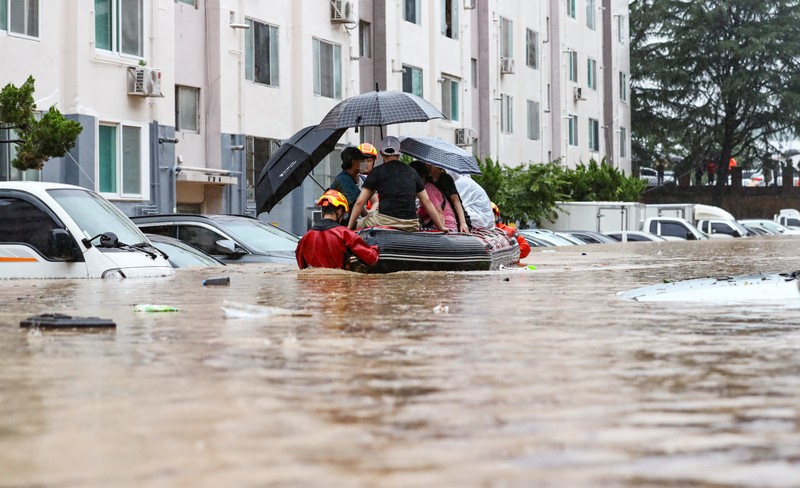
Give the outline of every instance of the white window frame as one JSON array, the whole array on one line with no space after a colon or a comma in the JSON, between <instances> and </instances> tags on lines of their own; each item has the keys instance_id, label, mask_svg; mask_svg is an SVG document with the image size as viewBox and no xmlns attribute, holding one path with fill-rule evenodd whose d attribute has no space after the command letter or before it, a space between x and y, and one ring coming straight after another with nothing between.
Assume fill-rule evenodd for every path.
<instances>
[{"instance_id":1,"label":"white window frame","mask_svg":"<svg viewBox=\"0 0 800 488\"><path fill-rule=\"evenodd\" d=\"M567 3L566 8L567 12L567 16L572 19L576 19L576 15L577 9L576 4L576 0L566 0Z\"/></svg>"},{"instance_id":2,"label":"white window frame","mask_svg":"<svg viewBox=\"0 0 800 488\"><path fill-rule=\"evenodd\" d=\"M404 70L402 74L403 78L401 81L401 91L414 94L418 96L423 97L424 87L424 73L423 69L411 65L403 64L402 69ZM415 92L413 86L414 74L419 72L419 93ZM405 79L408 75L410 78L412 87L411 91L405 90Z\"/></svg>"},{"instance_id":3,"label":"white window frame","mask_svg":"<svg viewBox=\"0 0 800 488\"><path fill-rule=\"evenodd\" d=\"M5 167L1 169L7 180L0 179L0 181L41 181L41 170L34 170L21 171L12 166L11 162L17 156L17 144L13 143L0 143L0 163ZM15 140L18 136L14 129L5 128L0 125L0 140ZM42 113L36 112L38 119Z\"/></svg>"},{"instance_id":4,"label":"white window frame","mask_svg":"<svg viewBox=\"0 0 800 488\"><path fill-rule=\"evenodd\" d=\"M176 111L175 116L176 130L181 132L190 133L201 133L200 120L201 107L200 88L181 85L176 85L175 88L176 93L175 100L175 105ZM181 106L181 101L187 96L194 98L194 127L185 127L181 122L182 117Z\"/></svg>"},{"instance_id":5,"label":"white window frame","mask_svg":"<svg viewBox=\"0 0 800 488\"><path fill-rule=\"evenodd\" d=\"M618 42L621 44L625 44L626 41L625 36L625 16L620 14L615 14L617 18Z\"/></svg>"},{"instance_id":6,"label":"white window frame","mask_svg":"<svg viewBox=\"0 0 800 488\"><path fill-rule=\"evenodd\" d=\"M440 0L441 8L441 34L450 39L459 40L459 30L460 26L459 21L459 0ZM448 26L446 12L448 4L450 6L451 12L451 18L449 27L452 35L447 35Z\"/></svg>"},{"instance_id":7,"label":"white window frame","mask_svg":"<svg viewBox=\"0 0 800 488\"><path fill-rule=\"evenodd\" d=\"M101 120L96 124L96 151L95 190L107 198L115 200L140 200L148 198L146 191L149 181L148 165L149 161L149 148L147 143L149 134L147 125L130 121L120 122ZM107 126L115 128L116 143L115 159L116 175L115 182L116 192L100 191L100 172L101 168L100 153L100 126ZM125 127L139 129L139 192L124 192L124 146L123 135Z\"/></svg>"},{"instance_id":8,"label":"white window frame","mask_svg":"<svg viewBox=\"0 0 800 488\"><path fill-rule=\"evenodd\" d=\"M40 6L41 0L22 0L22 4L9 0L0 0L3 5L4 11L5 19L0 19L0 31L5 32L10 36L28 39L39 39L41 31L41 10ZM23 9L22 13L23 17L24 32L12 30L12 5L17 7L21 5ZM32 10L35 10L35 23L33 26L29 25ZM35 30L35 34L29 31L30 26ZM13 12L18 12L15 8Z\"/></svg>"},{"instance_id":9,"label":"white window frame","mask_svg":"<svg viewBox=\"0 0 800 488\"><path fill-rule=\"evenodd\" d=\"M500 129L501 133L506 134L513 134L513 97L506 94L501 94L500 121L501 126Z\"/></svg>"},{"instance_id":10,"label":"white window frame","mask_svg":"<svg viewBox=\"0 0 800 488\"><path fill-rule=\"evenodd\" d=\"M500 29L499 33L500 37L500 54L501 58L513 59L513 39L513 21L501 16L500 19Z\"/></svg>"},{"instance_id":11,"label":"white window frame","mask_svg":"<svg viewBox=\"0 0 800 488\"><path fill-rule=\"evenodd\" d=\"M137 0L141 8L141 21L138 26L139 28L139 37L138 42L140 53L138 54L123 52L120 45L120 21L119 4L124 0L108 0L111 10L110 15L112 20L110 33L111 41L110 49L102 48L97 46L97 42L96 5L94 14L95 18L94 33L95 49L104 55L116 56L122 58L134 59L141 60L146 58L147 52L146 40L148 35L147 10L147 0Z\"/></svg>"},{"instance_id":12,"label":"white window frame","mask_svg":"<svg viewBox=\"0 0 800 488\"><path fill-rule=\"evenodd\" d=\"M599 152L599 140L600 136L599 131L599 120L593 118L589 118L588 129L589 127L589 137L588 141L589 149L594 152Z\"/></svg>"},{"instance_id":13,"label":"white window frame","mask_svg":"<svg viewBox=\"0 0 800 488\"><path fill-rule=\"evenodd\" d=\"M359 24L359 55L361 58L372 59L372 27L370 22L360 21Z\"/></svg>"},{"instance_id":14,"label":"white window frame","mask_svg":"<svg viewBox=\"0 0 800 488\"><path fill-rule=\"evenodd\" d=\"M587 87L593 90L597 91L597 62L595 59L587 57Z\"/></svg>"},{"instance_id":15,"label":"white window frame","mask_svg":"<svg viewBox=\"0 0 800 488\"><path fill-rule=\"evenodd\" d=\"M578 81L578 52L570 49L567 53L568 80L577 83Z\"/></svg>"},{"instance_id":16,"label":"white window frame","mask_svg":"<svg viewBox=\"0 0 800 488\"><path fill-rule=\"evenodd\" d=\"M531 100L527 100L527 136L529 140L540 140L540 106L539 102Z\"/></svg>"},{"instance_id":17,"label":"white window frame","mask_svg":"<svg viewBox=\"0 0 800 488\"><path fill-rule=\"evenodd\" d=\"M627 129L624 127L620 127L619 131L620 139L620 158L627 158Z\"/></svg>"},{"instance_id":18,"label":"white window frame","mask_svg":"<svg viewBox=\"0 0 800 488\"><path fill-rule=\"evenodd\" d=\"M337 100L342 100L342 48L340 44L320 39L316 37L312 39L313 63L313 89L314 95ZM333 85L330 89L332 96L324 95L323 85L323 68L320 53L323 44L331 46L332 52L331 67L330 65L331 73L330 74Z\"/></svg>"},{"instance_id":19,"label":"white window frame","mask_svg":"<svg viewBox=\"0 0 800 488\"><path fill-rule=\"evenodd\" d=\"M579 139L578 135L579 129L578 127L579 123L578 116L575 114L570 114L568 117L568 143L570 146L577 147L579 146Z\"/></svg>"},{"instance_id":20,"label":"white window frame","mask_svg":"<svg viewBox=\"0 0 800 488\"><path fill-rule=\"evenodd\" d=\"M595 0L586 0L586 26L591 30L596 30L596 5Z\"/></svg>"},{"instance_id":21,"label":"white window frame","mask_svg":"<svg viewBox=\"0 0 800 488\"><path fill-rule=\"evenodd\" d=\"M276 87L280 87L280 63L279 40L279 26L278 26L247 17L245 21L249 27L245 33L245 79L255 84L263 86ZM255 72L256 66L256 55L262 53L256 53L255 34L256 29L267 29L270 42L270 46L265 56L268 66L268 80L257 80Z\"/></svg>"},{"instance_id":22,"label":"white window frame","mask_svg":"<svg viewBox=\"0 0 800 488\"><path fill-rule=\"evenodd\" d=\"M526 32L526 65L533 69L538 69L539 65L539 33L527 27Z\"/></svg>"},{"instance_id":23,"label":"white window frame","mask_svg":"<svg viewBox=\"0 0 800 488\"><path fill-rule=\"evenodd\" d=\"M460 101L460 94L461 80L455 77L442 74L441 85L442 95L441 99L442 103L442 112L445 116L447 120L454 121L459 121ZM455 98L455 105L453 102L453 98Z\"/></svg>"},{"instance_id":24,"label":"white window frame","mask_svg":"<svg viewBox=\"0 0 800 488\"><path fill-rule=\"evenodd\" d=\"M402 11L403 20L410 23L417 25L421 25L422 5L421 7L422 0L402 0ZM414 15L415 19L409 19L408 14L407 5L408 1L414 2Z\"/></svg>"},{"instance_id":25,"label":"white window frame","mask_svg":"<svg viewBox=\"0 0 800 488\"><path fill-rule=\"evenodd\" d=\"M255 187L261 168L256 164L255 157L255 152L256 140L261 144L266 144L266 154L262 155L268 159L263 161L265 165L267 161L277 151L280 145L280 140L276 139L247 135L245 138L245 146L246 150L245 157L245 172L246 200L247 204L255 204Z\"/></svg>"},{"instance_id":26,"label":"white window frame","mask_svg":"<svg viewBox=\"0 0 800 488\"><path fill-rule=\"evenodd\" d=\"M622 102L627 102L628 98L627 79L627 74L624 72L619 72L619 97Z\"/></svg>"}]
</instances>

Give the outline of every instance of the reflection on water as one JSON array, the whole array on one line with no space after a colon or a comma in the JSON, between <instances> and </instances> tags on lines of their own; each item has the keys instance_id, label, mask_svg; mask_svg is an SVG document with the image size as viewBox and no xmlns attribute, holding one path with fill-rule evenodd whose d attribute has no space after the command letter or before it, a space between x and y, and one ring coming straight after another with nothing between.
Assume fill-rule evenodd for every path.
<instances>
[{"instance_id":1,"label":"reflection on water","mask_svg":"<svg viewBox=\"0 0 800 488\"><path fill-rule=\"evenodd\" d=\"M644 285L700 277L800 270L796 241L783 238L640 245L588 246L533 253L526 261L538 269L477 273L401 273L378 276L331 271L260 267L229 267L230 287L202 287L203 279L221 272L181 271L173 279L154 281L9 281L0 286L0 487L283 486L800 486L798 418L800 378L800 331L797 326L798 301L784 300L714 303L640 303L618 299L615 293ZM115 319L115 332L28 331L17 326L22 318L48 311ZM308 315L224 319L221 304L228 301L305 311ZM174 305L177 313L133 313L136 303ZM438 305L446 305L450 313L433 313Z\"/></svg>"}]
</instances>

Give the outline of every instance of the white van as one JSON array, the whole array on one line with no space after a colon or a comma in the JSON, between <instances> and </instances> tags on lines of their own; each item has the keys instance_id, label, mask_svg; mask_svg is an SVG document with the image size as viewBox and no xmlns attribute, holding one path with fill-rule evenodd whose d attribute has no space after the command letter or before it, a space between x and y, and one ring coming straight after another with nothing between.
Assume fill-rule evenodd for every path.
<instances>
[{"instance_id":1,"label":"white van","mask_svg":"<svg viewBox=\"0 0 800 488\"><path fill-rule=\"evenodd\" d=\"M63 184L32 182L0 182L0 279L19 278L66 278L155 277L170 276L175 273L164 254L155 249L140 230L118 208L96 193L81 187Z\"/></svg>"}]
</instances>

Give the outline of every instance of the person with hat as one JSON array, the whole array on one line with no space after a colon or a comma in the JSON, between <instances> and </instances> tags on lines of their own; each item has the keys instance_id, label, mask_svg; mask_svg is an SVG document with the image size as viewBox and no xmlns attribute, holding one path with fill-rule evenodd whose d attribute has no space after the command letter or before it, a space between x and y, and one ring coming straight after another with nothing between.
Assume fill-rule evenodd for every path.
<instances>
[{"instance_id":1,"label":"person with hat","mask_svg":"<svg viewBox=\"0 0 800 488\"><path fill-rule=\"evenodd\" d=\"M377 159L378 155L377 149L371 144L366 142L356 146L362 155L362 159L358 160L359 166L359 186L361 186L371 172ZM377 193L368 201L365 207L367 211L370 211L377 208L379 202ZM365 212L362 216L366 215Z\"/></svg>"},{"instance_id":2,"label":"person with hat","mask_svg":"<svg viewBox=\"0 0 800 488\"><path fill-rule=\"evenodd\" d=\"M348 225L350 229L365 227L385 226L403 230L414 231L420 229L416 203L417 198L431 217L436 228L442 231L447 231L441 215L436 209L425 190L422 180L414 169L400 161L400 142L395 136L388 136L380 142L380 151L385 163L374 168L362 185L362 189L351 214ZM359 221L358 216L367 202L376 192L380 195L380 204L377 212L371 212Z\"/></svg>"},{"instance_id":3,"label":"person with hat","mask_svg":"<svg viewBox=\"0 0 800 488\"><path fill-rule=\"evenodd\" d=\"M520 250L520 254L519 258L522 259L526 258L529 254L531 250L530 245L525 238L520 235L516 228L505 224L501 220L499 208L494 202L491 202L491 206L495 217L495 227L504 231L508 236L516 239L519 245Z\"/></svg>"},{"instance_id":4,"label":"person with hat","mask_svg":"<svg viewBox=\"0 0 800 488\"><path fill-rule=\"evenodd\" d=\"M344 148L341 154L341 165L342 171L336 176L331 184L330 188L338 191L346 197L349 207L352 208L360 193L359 182L359 173L360 171L358 161L363 160L364 156L358 148L354 146L349 146Z\"/></svg>"},{"instance_id":5,"label":"person with hat","mask_svg":"<svg viewBox=\"0 0 800 488\"><path fill-rule=\"evenodd\" d=\"M296 259L300 269L312 267L319 268L328 268L349 269L350 254L354 255L367 266L374 266L379 258L379 250L377 246L369 246L353 231L342 225L342 220L349 210L349 206L346 198L342 193L335 190L329 189L320 198L316 204L322 208L322 219L320 223L314 225L300 240L296 249Z\"/></svg>"}]
</instances>

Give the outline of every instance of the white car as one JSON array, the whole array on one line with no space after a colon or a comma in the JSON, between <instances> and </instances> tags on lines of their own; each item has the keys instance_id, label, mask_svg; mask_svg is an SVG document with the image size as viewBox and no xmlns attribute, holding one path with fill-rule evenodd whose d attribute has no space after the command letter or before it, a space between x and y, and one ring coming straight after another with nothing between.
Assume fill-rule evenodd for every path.
<instances>
[{"instance_id":1,"label":"white car","mask_svg":"<svg viewBox=\"0 0 800 488\"><path fill-rule=\"evenodd\" d=\"M138 228L115 206L97 193L81 187L63 184L36 182L0 182L0 278L105 278L150 277L173 276L174 270L163 253L156 249Z\"/></svg>"},{"instance_id":2,"label":"white car","mask_svg":"<svg viewBox=\"0 0 800 488\"><path fill-rule=\"evenodd\" d=\"M648 232L638 231L619 231L615 232L607 232L606 235L615 240L621 242L663 242L671 239L668 239ZM680 240L682 239L674 238Z\"/></svg>"},{"instance_id":3,"label":"white car","mask_svg":"<svg viewBox=\"0 0 800 488\"><path fill-rule=\"evenodd\" d=\"M641 179L646 181L648 186L658 186L658 173L656 169L648 167L642 167L639 169L640 179ZM675 184L674 172L670 170L665 170L663 178L663 184Z\"/></svg>"},{"instance_id":4,"label":"white car","mask_svg":"<svg viewBox=\"0 0 800 488\"><path fill-rule=\"evenodd\" d=\"M766 219L744 219L737 222L748 227L757 227L765 229L773 234L782 235L800 235L800 229L789 228L774 221Z\"/></svg>"},{"instance_id":5,"label":"white car","mask_svg":"<svg viewBox=\"0 0 800 488\"><path fill-rule=\"evenodd\" d=\"M573 238L569 239L554 232L546 229L523 229L518 231L523 237L527 236L531 236L554 246L563 246L576 245Z\"/></svg>"}]
</instances>

